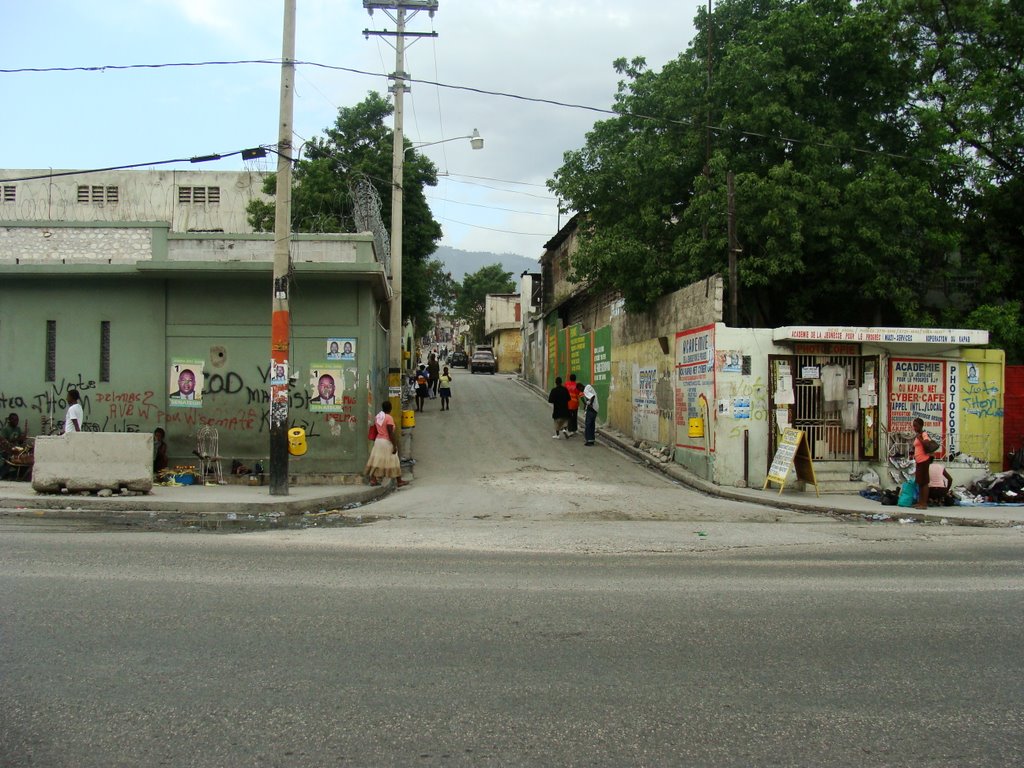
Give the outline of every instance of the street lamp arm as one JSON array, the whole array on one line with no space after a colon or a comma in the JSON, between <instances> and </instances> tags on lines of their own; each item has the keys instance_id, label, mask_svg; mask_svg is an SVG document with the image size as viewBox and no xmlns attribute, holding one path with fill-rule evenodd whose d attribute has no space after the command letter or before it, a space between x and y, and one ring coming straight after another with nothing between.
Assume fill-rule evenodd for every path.
<instances>
[{"instance_id":1,"label":"street lamp arm","mask_svg":"<svg viewBox=\"0 0 1024 768\"><path fill-rule=\"evenodd\" d=\"M425 142L411 145L403 150L407 153L412 150L426 147L457 140L469 139L471 144L472 149L477 150L482 149L484 141L477 129L473 129L472 134L464 136L453 137L431 142Z\"/></svg>"}]
</instances>

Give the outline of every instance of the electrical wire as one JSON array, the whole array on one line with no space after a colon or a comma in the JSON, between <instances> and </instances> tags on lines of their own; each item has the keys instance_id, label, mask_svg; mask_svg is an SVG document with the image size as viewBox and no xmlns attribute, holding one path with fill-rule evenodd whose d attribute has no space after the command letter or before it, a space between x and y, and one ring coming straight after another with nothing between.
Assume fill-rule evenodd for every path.
<instances>
[{"instance_id":1,"label":"electrical wire","mask_svg":"<svg viewBox=\"0 0 1024 768\"><path fill-rule=\"evenodd\" d=\"M179 158L130 164L100 168L51 172L30 176L11 178L2 178L3 182L17 182L97 173L176 163L197 163L217 160L239 155L249 149L223 153L215 153L187 158ZM265 149L277 153L267 145L261 145L260 149Z\"/></svg>"},{"instance_id":2,"label":"electrical wire","mask_svg":"<svg viewBox=\"0 0 1024 768\"><path fill-rule=\"evenodd\" d=\"M918 158L882 150L842 146L827 142L806 140L715 125L701 125L696 121L617 110L486 89L407 77L402 77L405 83L415 83L485 95L586 111L618 117L625 117L662 124L700 128L722 134L731 134L790 144L816 146L840 152L846 151L903 160L924 162L935 165L939 163L939 158ZM282 65L282 59L250 59L244 60L164 63L158 64L105 65L93 66L22 68L0 69L0 74L67 72L105 72L109 70L154 69L168 68L262 64ZM354 68L295 59L291 63L297 66L307 66L379 78L389 79L388 75ZM952 163L959 166L969 167L967 163Z\"/></svg>"}]
</instances>

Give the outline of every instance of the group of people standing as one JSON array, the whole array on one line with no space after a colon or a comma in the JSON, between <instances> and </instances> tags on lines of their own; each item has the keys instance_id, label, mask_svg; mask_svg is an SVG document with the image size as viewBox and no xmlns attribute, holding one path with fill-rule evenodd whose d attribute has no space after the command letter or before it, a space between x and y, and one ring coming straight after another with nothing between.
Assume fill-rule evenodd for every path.
<instances>
[{"instance_id":1,"label":"group of people standing","mask_svg":"<svg viewBox=\"0 0 1024 768\"><path fill-rule=\"evenodd\" d=\"M442 369L435 354L431 353L426 364L420 364L415 374L411 377L415 392L416 412L422 412L426 398L435 399L440 396L442 411L450 410L451 387L452 377L447 366Z\"/></svg>"},{"instance_id":2,"label":"group of people standing","mask_svg":"<svg viewBox=\"0 0 1024 768\"><path fill-rule=\"evenodd\" d=\"M390 400L385 400L370 429L368 435L374 444L364 470L371 486L378 486L383 479L396 478L397 487L404 487L408 482L401 479L402 473L397 431L394 419L391 414L392 404ZM417 370L410 378L415 390L415 410L421 413L426 399L441 398L441 412L450 410L451 387L452 377L447 366L441 367L435 354L431 353L426 364L420 364Z\"/></svg>"},{"instance_id":3,"label":"group of people standing","mask_svg":"<svg viewBox=\"0 0 1024 768\"><path fill-rule=\"evenodd\" d=\"M578 432L578 417L580 408L584 409L584 446L594 446L596 436L596 420L599 407L597 392L590 384L582 385L578 382L576 374L572 373L565 384L560 376L555 378L555 386L549 393L548 401L552 406L552 415L555 430L552 439L570 438Z\"/></svg>"}]
</instances>

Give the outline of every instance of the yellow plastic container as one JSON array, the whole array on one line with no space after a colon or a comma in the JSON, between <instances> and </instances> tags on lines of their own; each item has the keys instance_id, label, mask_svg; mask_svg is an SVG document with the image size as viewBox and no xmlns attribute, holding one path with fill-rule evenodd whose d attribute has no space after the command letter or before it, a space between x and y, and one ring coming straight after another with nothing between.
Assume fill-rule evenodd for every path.
<instances>
[{"instance_id":1,"label":"yellow plastic container","mask_svg":"<svg viewBox=\"0 0 1024 768\"><path fill-rule=\"evenodd\" d=\"M688 422L688 436L692 438L695 437L704 437L704 419L699 417L697 418L690 418Z\"/></svg>"},{"instance_id":2,"label":"yellow plastic container","mask_svg":"<svg viewBox=\"0 0 1024 768\"><path fill-rule=\"evenodd\" d=\"M411 410L403 410L402 415L401 426L404 428L415 428L415 411Z\"/></svg>"},{"instance_id":3,"label":"yellow plastic container","mask_svg":"<svg viewBox=\"0 0 1024 768\"><path fill-rule=\"evenodd\" d=\"M289 453L293 456L303 456L307 451L307 443L305 429L296 427L288 430L288 447Z\"/></svg>"}]
</instances>

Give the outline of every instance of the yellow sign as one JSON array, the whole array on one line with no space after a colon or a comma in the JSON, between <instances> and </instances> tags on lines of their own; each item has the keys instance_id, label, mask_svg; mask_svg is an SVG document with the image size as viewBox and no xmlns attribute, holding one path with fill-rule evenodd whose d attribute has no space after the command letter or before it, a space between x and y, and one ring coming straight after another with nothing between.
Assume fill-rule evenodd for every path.
<instances>
[{"instance_id":1,"label":"yellow sign","mask_svg":"<svg viewBox=\"0 0 1024 768\"><path fill-rule=\"evenodd\" d=\"M789 428L784 430L762 490L767 489L769 483L776 483L780 485L779 493L781 494L791 467L795 467L798 480L810 483L815 487L816 495L820 496L814 472L813 464L805 433L800 430Z\"/></svg>"}]
</instances>

